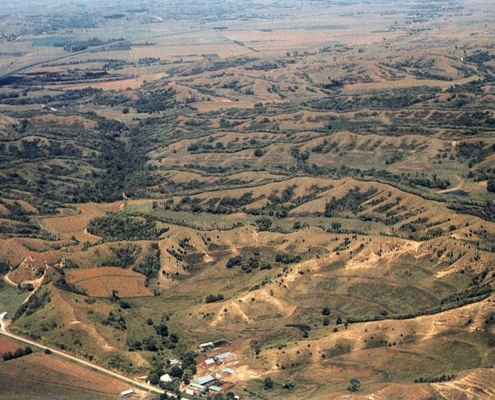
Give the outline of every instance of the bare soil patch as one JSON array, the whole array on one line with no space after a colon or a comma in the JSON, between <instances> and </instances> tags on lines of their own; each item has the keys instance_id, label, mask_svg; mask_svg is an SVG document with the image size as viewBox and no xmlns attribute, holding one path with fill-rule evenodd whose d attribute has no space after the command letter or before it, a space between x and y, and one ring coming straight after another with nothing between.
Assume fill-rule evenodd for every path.
<instances>
[{"instance_id":1,"label":"bare soil patch","mask_svg":"<svg viewBox=\"0 0 495 400\"><path fill-rule=\"evenodd\" d=\"M9 352L13 352L17 349L23 347L21 346L15 342L3 336L0 336L0 357L2 357L4 353Z\"/></svg>"}]
</instances>

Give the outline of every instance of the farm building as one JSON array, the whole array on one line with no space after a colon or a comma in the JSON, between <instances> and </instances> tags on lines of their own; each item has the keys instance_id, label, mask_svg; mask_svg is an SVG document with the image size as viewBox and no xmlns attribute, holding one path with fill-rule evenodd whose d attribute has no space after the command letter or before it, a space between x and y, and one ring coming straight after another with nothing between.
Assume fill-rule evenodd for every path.
<instances>
[{"instance_id":1,"label":"farm building","mask_svg":"<svg viewBox=\"0 0 495 400\"><path fill-rule=\"evenodd\" d=\"M199 349L204 352L205 351L209 349L214 348L214 343L210 341L211 342L206 342L199 345Z\"/></svg>"},{"instance_id":2,"label":"farm building","mask_svg":"<svg viewBox=\"0 0 495 400\"><path fill-rule=\"evenodd\" d=\"M134 394L134 390L132 389L129 389L125 390L120 393L120 397L129 397Z\"/></svg>"},{"instance_id":3,"label":"farm building","mask_svg":"<svg viewBox=\"0 0 495 400\"><path fill-rule=\"evenodd\" d=\"M215 364L215 360L213 358L209 358L205 360L205 366L208 367L209 367Z\"/></svg>"},{"instance_id":4,"label":"farm building","mask_svg":"<svg viewBox=\"0 0 495 400\"><path fill-rule=\"evenodd\" d=\"M219 386L213 385L208 388L211 395L212 394L217 394L222 392L223 390L223 388Z\"/></svg>"},{"instance_id":5,"label":"farm building","mask_svg":"<svg viewBox=\"0 0 495 400\"><path fill-rule=\"evenodd\" d=\"M225 362L233 360L234 356L235 355L231 352L226 352L218 355L214 356L215 361L220 362Z\"/></svg>"},{"instance_id":6,"label":"farm building","mask_svg":"<svg viewBox=\"0 0 495 400\"><path fill-rule=\"evenodd\" d=\"M203 386L214 381L216 379L211 375L207 375L198 378L193 381L193 384L195 384Z\"/></svg>"},{"instance_id":7,"label":"farm building","mask_svg":"<svg viewBox=\"0 0 495 400\"><path fill-rule=\"evenodd\" d=\"M195 393L194 392L192 389L186 389L185 392L185 394L190 396L194 396Z\"/></svg>"},{"instance_id":8,"label":"farm building","mask_svg":"<svg viewBox=\"0 0 495 400\"><path fill-rule=\"evenodd\" d=\"M203 393L207 391L207 387L203 385L198 384L193 382L193 383L190 384L189 387L191 390L196 391L200 393Z\"/></svg>"},{"instance_id":9,"label":"farm building","mask_svg":"<svg viewBox=\"0 0 495 400\"><path fill-rule=\"evenodd\" d=\"M237 372L234 369L230 368L223 368L221 371L222 374L227 375L233 375Z\"/></svg>"}]
</instances>

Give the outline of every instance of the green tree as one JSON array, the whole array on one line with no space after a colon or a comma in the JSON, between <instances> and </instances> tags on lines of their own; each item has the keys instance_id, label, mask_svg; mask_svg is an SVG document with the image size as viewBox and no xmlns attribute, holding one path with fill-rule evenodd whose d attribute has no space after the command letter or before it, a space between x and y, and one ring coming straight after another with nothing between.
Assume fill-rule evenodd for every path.
<instances>
[{"instance_id":1,"label":"green tree","mask_svg":"<svg viewBox=\"0 0 495 400\"><path fill-rule=\"evenodd\" d=\"M265 231L269 230L272 225L272 221L268 218L266 217L257 218L255 222L257 226L259 231Z\"/></svg>"},{"instance_id":2,"label":"green tree","mask_svg":"<svg viewBox=\"0 0 495 400\"><path fill-rule=\"evenodd\" d=\"M264 390L269 390L273 389L274 385L274 384L273 380L269 377L266 377L264 381Z\"/></svg>"},{"instance_id":3,"label":"green tree","mask_svg":"<svg viewBox=\"0 0 495 400\"><path fill-rule=\"evenodd\" d=\"M118 290L113 289L111 295L110 294L109 299L112 303L117 302L121 299L120 298L118 295Z\"/></svg>"},{"instance_id":4,"label":"green tree","mask_svg":"<svg viewBox=\"0 0 495 400\"><path fill-rule=\"evenodd\" d=\"M342 224L339 222L338 221L334 221L333 223L332 221L331 227L333 232L340 232L341 228L342 228Z\"/></svg>"},{"instance_id":5,"label":"green tree","mask_svg":"<svg viewBox=\"0 0 495 400\"><path fill-rule=\"evenodd\" d=\"M284 383L283 388L289 390L293 390L295 388L295 384L293 380L289 380Z\"/></svg>"},{"instance_id":6,"label":"green tree","mask_svg":"<svg viewBox=\"0 0 495 400\"><path fill-rule=\"evenodd\" d=\"M168 336L169 332L168 331L168 327L164 323L160 323L160 324L154 326L154 328L156 332L159 336L164 337Z\"/></svg>"},{"instance_id":7,"label":"green tree","mask_svg":"<svg viewBox=\"0 0 495 400\"><path fill-rule=\"evenodd\" d=\"M182 377L184 372L182 368L180 366L176 365L175 365L170 369L169 374L172 378L173 377L181 378Z\"/></svg>"},{"instance_id":8,"label":"green tree","mask_svg":"<svg viewBox=\"0 0 495 400\"><path fill-rule=\"evenodd\" d=\"M359 380L355 378L352 378L349 382L349 384L347 388L348 391L355 392L359 391L361 387L361 384Z\"/></svg>"},{"instance_id":9,"label":"green tree","mask_svg":"<svg viewBox=\"0 0 495 400\"><path fill-rule=\"evenodd\" d=\"M487 190L492 193L495 193L495 179L489 179L488 182L487 186Z\"/></svg>"},{"instance_id":10,"label":"green tree","mask_svg":"<svg viewBox=\"0 0 495 400\"><path fill-rule=\"evenodd\" d=\"M182 379L185 384L189 384L191 381L194 375L194 373L189 369L185 369L183 375L182 374Z\"/></svg>"}]
</instances>

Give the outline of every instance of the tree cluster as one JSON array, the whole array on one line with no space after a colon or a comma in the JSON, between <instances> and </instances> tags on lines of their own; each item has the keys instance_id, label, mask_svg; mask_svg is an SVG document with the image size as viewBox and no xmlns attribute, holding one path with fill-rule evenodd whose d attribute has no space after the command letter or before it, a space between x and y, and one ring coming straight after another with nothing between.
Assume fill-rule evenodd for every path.
<instances>
[{"instance_id":1,"label":"tree cluster","mask_svg":"<svg viewBox=\"0 0 495 400\"><path fill-rule=\"evenodd\" d=\"M14 359L29 355L33 352L31 348L31 347L28 346L23 349L20 348L14 351L14 353L8 351L3 354L3 359L4 361L8 361Z\"/></svg>"}]
</instances>

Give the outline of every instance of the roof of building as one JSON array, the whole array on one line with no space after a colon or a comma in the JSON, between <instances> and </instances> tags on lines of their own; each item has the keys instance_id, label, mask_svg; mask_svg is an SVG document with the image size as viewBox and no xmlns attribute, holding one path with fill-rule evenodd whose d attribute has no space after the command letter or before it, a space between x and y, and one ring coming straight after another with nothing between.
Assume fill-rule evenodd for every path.
<instances>
[{"instance_id":1,"label":"roof of building","mask_svg":"<svg viewBox=\"0 0 495 400\"><path fill-rule=\"evenodd\" d=\"M209 390L217 392L221 392L223 390L222 387L216 386L217 385L213 385L209 387Z\"/></svg>"},{"instance_id":2,"label":"roof of building","mask_svg":"<svg viewBox=\"0 0 495 400\"><path fill-rule=\"evenodd\" d=\"M215 378L211 375L207 375L198 378L193 381L193 383L200 385L204 385L211 382L215 380Z\"/></svg>"},{"instance_id":3,"label":"roof of building","mask_svg":"<svg viewBox=\"0 0 495 400\"><path fill-rule=\"evenodd\" d=\"M234 369L230 368L224 368L220 371L223 373L231 374L231 375L236 373L236 371Z\"/></svg>"},{"instance_id":4,"label":"roof of building","mask_svg":"<svg viewBox=\"0 0 495 400\"><path fill-rule=\"evenodd\" d=\"M233 353L231 352L226 352L215 356L214 359L219 360L223 360L221 359L232 357L233 355Z\"/></svg>"},{"instance_id":5,"label":"roof of building","mask_svg":"<svg viewBox=\"0 0 495 400\"><path fill-rule=\"evenodd\" d=\"M215 360L212 358L207 359L205 361L206 365L211 365L215 363Z\"/></svg>"},{"instance_id":6,"label":"roof of building","mask_svg":"<svg viewBox=\"0 0 495 400\"><path fill-rule=\"evenodd\" d=\"M190 387L193 388L197 389L201 391L205 391L207 389L206 386L198 384L193 382L193 383L190 384Z\"/></svg>"},{"instance_id":7,"label":"roof of building","mask_svg":"<svg viewBox=\"0 0 495 400\"><path fill-rule=\"evenodd\" d=\"M210 341L211 342L207 342L200 344L199 345L200 348L205 347L213 347L214 345L214 343Z\"/></svg>"},{"instance_id":8,"label":"roof of building","mask_svg":"<svg viewBox=\"0 0 495 400\"><path fill-rule=\"evenodd\" d=\"M172 379L169 374L165 374L161 376L160 379L161 382L171 382L172 380Z\"/></svg>"}]
</instances>

